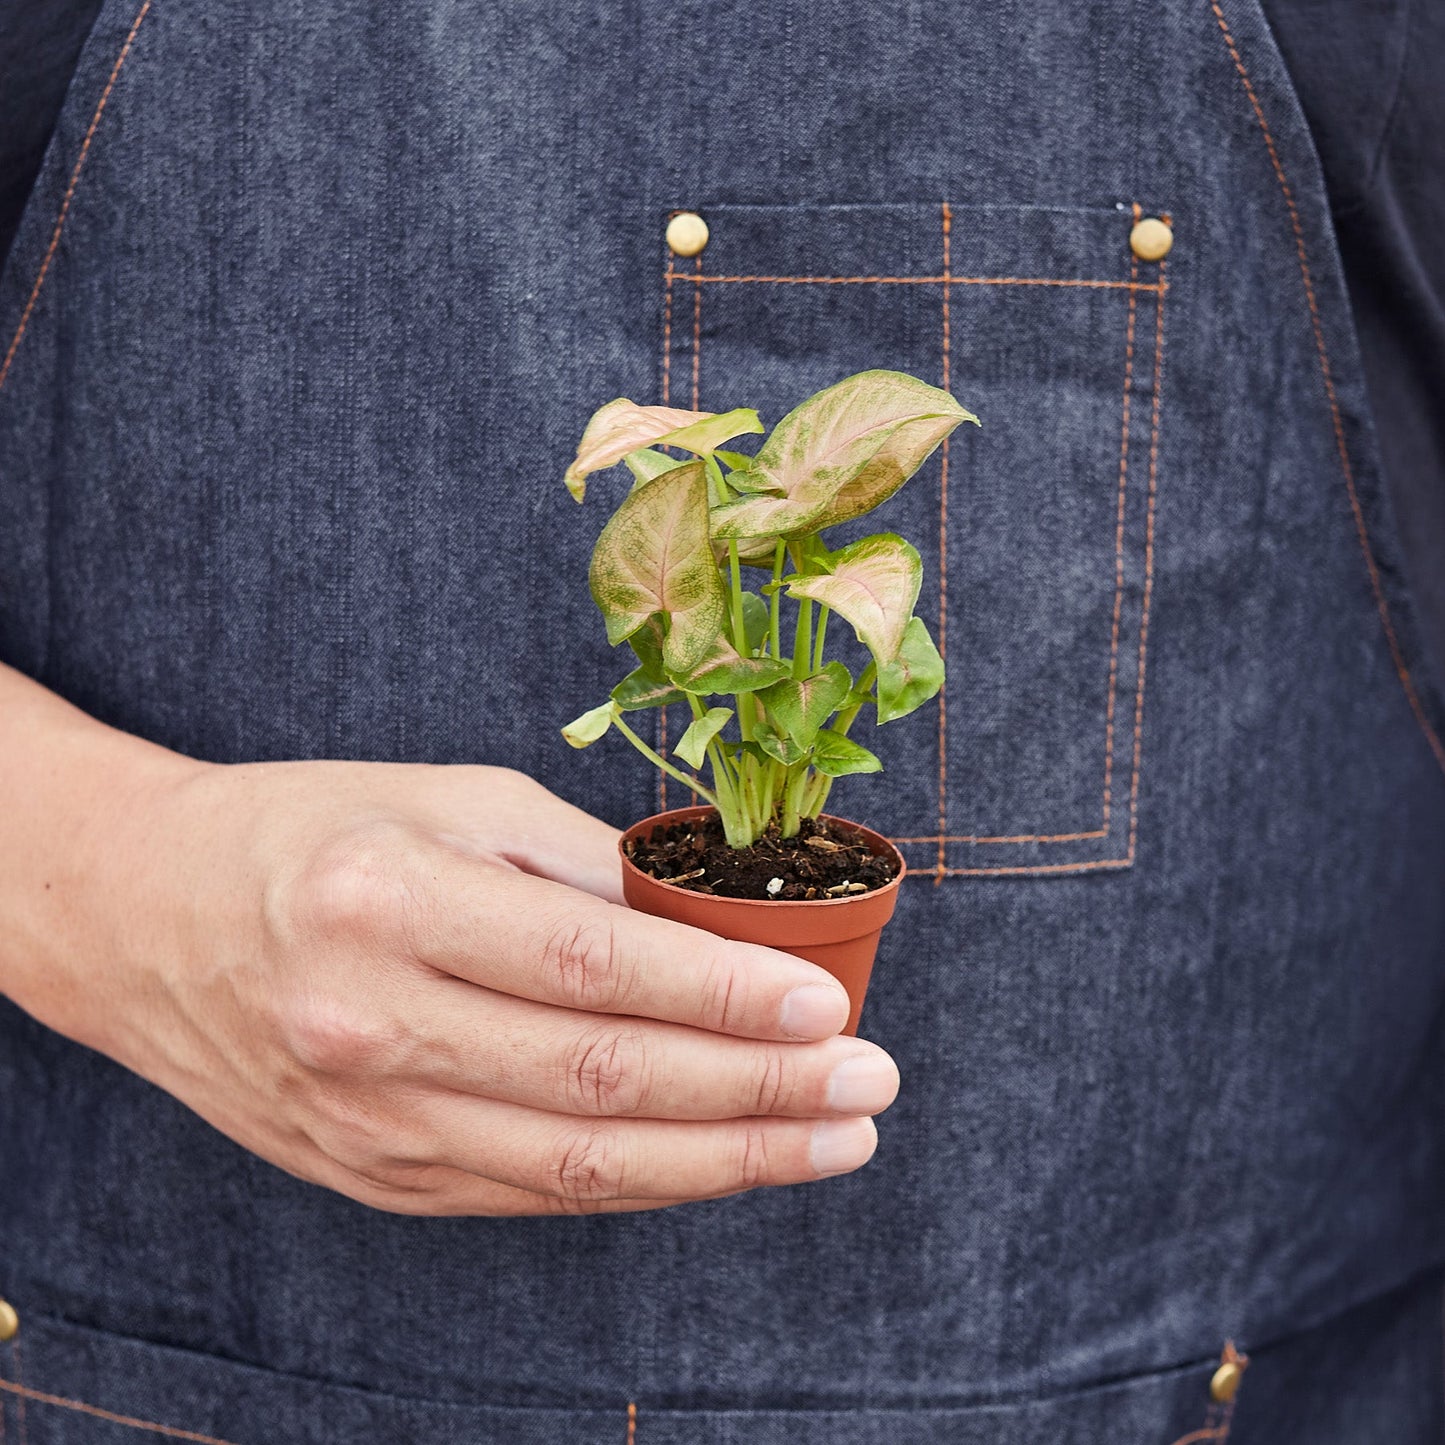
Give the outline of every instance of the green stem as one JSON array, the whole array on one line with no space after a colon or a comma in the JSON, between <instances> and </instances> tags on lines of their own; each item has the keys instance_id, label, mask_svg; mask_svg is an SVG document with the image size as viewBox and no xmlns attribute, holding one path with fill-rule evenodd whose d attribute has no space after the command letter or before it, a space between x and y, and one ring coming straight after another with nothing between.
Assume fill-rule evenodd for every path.
<instances>
[{"instance_id":1,"label":"green stem","mask_svg":"<svg viewBox=\"0 0 1445 1445\"><path fill-rule=\"evenodd\" d=\"M845 736L867 699L865 699L840 712L834 724L833 730ZM870 662L855 685L854 692L858 694L866 694L872 686L876 677L876 663Z\"/></svg>"},{"instance_id":2,"label":"green stem","mask_svg":"<svg viewBox=\"0 0 1445 1445\"><path fill-rule=\"evenodd\" d=\"M795 637L793 663L793 675L795 679L802 679L808 676L811 648L812 599L804 597L799 600L799 609Z\"/></svg>"},{"instance_id":3,"label":"green stem","mask_svg":"<svg viewBox=\"0 0 1445 1445\"><path fill-rule=\"evenodd\" d=\"M830 615L830 610L828 606L820 604L814 647L814 653L812 671L816 673L823 669L824 643L828 619Z\"/></svg>"},{"instance_id":4,"label":"green stem","mask_svg":"<svg viewBox=\"0 0 1445 1445\"><path fill-rule=\"evenodd\" d=\"M782 589L781 582L786 547L784 541L780 539L776 542L772 577L773 587L771 598L771 643L773 658L781 658L780 606Z\"/></svg>"},{"instance_id":5,"label":"green stem","mask_svg":"<svg viewBox=\"0 0 1445 1445\"><path fill-rule=\"evenodd\" d=\"M690 788L714 807L722 811L716 794L704 785L701 780L682 771L660 755L644 741L618 716L613 719L613 725L645 756L666 773Z\"/></svg>"}]
</instances>

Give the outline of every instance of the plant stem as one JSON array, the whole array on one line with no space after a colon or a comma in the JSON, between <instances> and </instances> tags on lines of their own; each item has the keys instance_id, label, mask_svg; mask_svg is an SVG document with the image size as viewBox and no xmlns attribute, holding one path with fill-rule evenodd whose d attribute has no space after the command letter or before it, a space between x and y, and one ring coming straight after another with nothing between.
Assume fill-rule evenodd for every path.
<instances>
[{"instance_id":1,"label":"plant stem","mask_svg":"<svg viewBox=\"0 0 1445 1445\"><path fill-rule=\"evenodd\" d=\"M666 773L682 783L702 797L712 806L722 811L716 794L704 785L701 780L682 771L660 755L637 735L623 720L620 715L613 718L613 725L645 756Z\"/></svg>"},{"instance_id":2,"label":"plant stem","mask_svg":"<svg viewBox=\"0 0 1445 1445\"><path fill-rule=\"evenodd\" d=\"M812 601L807 597L799 599L799 609L795 637L793 663L793 677L800 680L808 676L811 650Z\"/></svg>"},{"instance_id":3,"label":"plant stem","mask_svg":"<svg viewBox=\"0 0 1445 1445\"><path fill-rule=\"evenodd\" d=\"M773 587L771 598L771 643L773 658L781 658L780 610L782 573L786 547L784 541L780 539L776 542L772 577Z\"/></svg>"},{"instance_id":4,"label":"plant stem","mask_svg":"<svg viewBox=\"0 0 1445 1445\"><path fill-rule=\"evenodd\" d=\"M824 604L820 604L814 647L812 669L815 673L821 671L823 666L824 644L827 624L831 609Z\"/></svg>"},{"instance_id":5,"label":"plant stem","mask_svg":"<svg viewBox=\"0 0 1445 1445\"><path fill-rule=\"evenodd\" d=\"M833 730L845 736L862 707L867 698L840 712L834 724ZM860 694L866 693L871 689L876 678L876 663L870 662L855 685L854 692Z\"/></svg>"}]
</instances>

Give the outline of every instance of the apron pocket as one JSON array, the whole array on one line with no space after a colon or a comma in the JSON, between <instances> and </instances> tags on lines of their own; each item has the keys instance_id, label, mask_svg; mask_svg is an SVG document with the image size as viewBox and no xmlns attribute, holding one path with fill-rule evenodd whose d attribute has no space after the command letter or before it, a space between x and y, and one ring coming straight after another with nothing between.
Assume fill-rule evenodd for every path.
<instances>
[{"instance_id":1,"label":"apron pocket","mask_svg":"<svg viewBox=\"0 0 1445 1445\"><path fill-rule=\"evenodd\" d=\"M854 371L890 367L949 388L983 423L962 429L878 512L829 534L836 545L870 530L897 530L920 548L926 572L918 609L945 653L949 677L942 697L866 740L886 764L873 789L853 778L840 810L898 838L914 871L938 877L1052 874L1128 866L1134 860L1156 511L1166 263L1139 261L1128 242L1139 207L954 206L949 204L697 205L711 232L703 253L685 261L664 249L659 265L662 400L712 411L762 403L767 426L808 395ZM663 781L658 788L662 807L687 801ZM660 722L660 738L686 725L679 711Z\"/></svg>"}]
</instances>

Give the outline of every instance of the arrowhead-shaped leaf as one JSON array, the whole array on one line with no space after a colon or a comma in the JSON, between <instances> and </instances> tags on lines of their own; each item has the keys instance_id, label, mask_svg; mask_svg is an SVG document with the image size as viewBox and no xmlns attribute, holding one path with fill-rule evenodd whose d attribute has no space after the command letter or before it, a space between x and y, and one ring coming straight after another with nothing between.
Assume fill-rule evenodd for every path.
<instances>
[{"instance_id":1,"label":"arrowhead-shaped leaf","mask_svg":"<svg viewBox=\"0 0 1445 1445\"><path fill-rule=\"evenodd\" d=\"M834 731L825 729L819 733L817 744L810 761L817 771L828 776L840 776L849 774L879 772L883 765L875 755L847 737Z\"/></svg>"},{"instance_id":2,"label":"arrowhead-shaped leaf","mask_svg":"<svg viewBox=\"0 0 1445 1445\"><path fill-rule=\"evenodd\" d=\"M627 454L623 459L635 479L635 485L639 485L679 466L687 464L686 459L675 458L653 450L644 448Z\"/></svg>"},{"instance_id":3,"label":"arrowhead-shaped leaf","mask_svg":"<svg viewBox=\"0 0 1445 1445\"><path fill-rule=\"evenodd\" d=\"M944 682L944 663L922 619L915 616L909 621L899 653L892 663L879 669L877 679L877 722L882 723L903 717L938 694Z\"/></svg>"},{"instance_id":4,"label":"arrowhead-shaped leaf","mask_svg":"<svg viewBox=\"0 0 1445 1445\"><path fill-rule=\"evenodd\" d=\"M714 707L709 709L700 717L694 719L673 750L694 768L702 768L708 745L733 716L733 708Z\"/></svg>"},{"instance_id":5,"label":"arrowhead-shaped leaf","mask_svg":"<svg viewBox=\"0 0 1445 1445\"><path fill-rule=\"evenodd\" d=\"M745 639L749 651L755 651L770 631L770 610L766 601L756 593L745 590L742 594L742 604Z\"/></svg>"},{"instance_id":6,"label":"arrowhead-shaped leaf","mask_svg":"<svg viewBox=\"0 0 1445 1445\"><path fill-rule=\"evenodd\" d=\"M892 664L898 656L921 587L922 567L918 551L895 534L878 534L864 538L830 555L828 574L788 578L789 594L821 601L847 620L873 655L880 670Z\"/></svg>"},{"instance_id":7,"label":"arrowhead-shaped leaf","mask_svg":"<svg viewBox=\"0 0 1445 1445\"><path fill-rule=\"evenodd\" d=\"M665 677L659 678L645 667L637 667L613 688L611 694L612 700L624 711L635 711L685 701L685 694L679 690Z\"/></svg>"},{"instance_id":8,"label":"arrowhead-shaped leaf","mask_svg":"<svg viewBox=\"0 0 1445 1445\"><path fill-rule=\"evenodd\" d=\"M676 447L701 455L712 453L720 443L739 435L760 433L764 430L756 410L749 408L740 408L721 414L705 415L702 419L657 439L659 444Z\"/></svg>"},{"instance_id":9,"label":"arrowhead-shaped leaf","mask_svg":"<svg viewBox=\"0 0 1445 1445\"><path fill-rule=\"evenodd\" d=\"M618 398L598 409L588 421L574 459L565 474L565 483L576 500L581 503L585 494L585 479L590 473L613 466L627 455L685 427L712 417L712 413L657 406L640 406L626 398Z\"/></svg>"},{"instance_id":10,"label":"arrowhead-shaped leaf","mask_svg":"<svg viewBox=\"0 0 1445 1445\"><path fill-rule=\"evenodd\" d=\"M840 705L851 691L851 678L846 666L836 661L830 663L822 670L800 680L790 679L781 681L759 694L759 699L786 733L803 748L809 747L825 721Z\"/></svg>"},{"instance_id":11,"label":"arrowhead-shaped leaf","mask_svg":"<svg viewBox=\"0 0 1445 1445\"><path fill-rule=\"evenodd\" d=\"M779 422L760 449L746 480L750 489L770 485L778 495L754 494L716 507L711 515L714 535L725 540L775 535L794 538L866 513L893 494L957 425L966 420L978 423L949 393L904 373L876 370L855 374L808 399Z\"/></svg>"},{"instance_id":12,"label":"arrowhead-shaped leaf","mask_svg":"<svg viewBox=\"0 0 1445 1445\"><path fill-rule=\"evenodd\" d=\"M805 749L799 746L794 740L765 720L761 720L755 725L754 734L757 747L765 754L789 766L801 761L805 754Z\"/></svg>"},{"instance_id":13,"label":"arrowhead-shaped leaf","mask_svg":"<svg viewBox=\"0 0 1445 1445\"><path fill-rule=\"evenodd\" d=\"M574 748L584 748L599 739L609 730L616 712L614 704L610 702L586 712L561 730L563 738Z\"/></svg>"},{"instance_id":14,"label":"arrowhead-shaped leaf","mask_svg":"<svg viewBox=\"0 0 1445 1445\"><path fill-rule=\"evenodd\" d=\"M688 674L704 660L726 625L726 596L707 533L707 497L704 463L697 461L667 471L629 493L604 528L594 550L589 575L592 594L604 617L609 641L614 645L632 636L657 613L663 615L662 662L668 675Z\"/></svg>"},{"instance_id":15,"label":"arrowhead-shaped leaf","mask_svg":"<svg viewBox=\"0 0 1445 1445\"><path fill-rule=\"evenodd\" d=\"M689 673L671 672L674 682L687 692L700 696L712 694L752 692L768 686L787 676L790 670L787 663L776 659L744 658L723 637L719 636L706 657Z\"/></svg>"}]
</instances>

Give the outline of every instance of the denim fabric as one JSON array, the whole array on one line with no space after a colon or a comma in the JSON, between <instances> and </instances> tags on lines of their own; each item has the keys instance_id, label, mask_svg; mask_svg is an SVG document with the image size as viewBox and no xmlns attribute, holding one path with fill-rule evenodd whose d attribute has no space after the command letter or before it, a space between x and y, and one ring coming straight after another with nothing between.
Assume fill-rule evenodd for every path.
<instances>
[{"instance_id":1,"label":"denim fabric","mask_svg":"<svg viewBox=\"0 0 1445 1445\"><path fill-rule=\"evenodd\" d=\"M1230 1438L1238 1445L1425 1445L1442 1429L1441 1266L1445 1261L1445 805L1438 690L1422 666L1316 156L1256 0L1063 5L866 3L598 8L581 0L445 6L246 0L225 6L107 0L0 287L0 340L18 336L0 387L0 654L104 719L203 758L345 757L510 763L619 825L652 810L659 788L630 753L566 750L556 732L619 675L583 583L603 507L575 508L559 481L585 412L610 396L781 409L860 365L899 366L950 386L981 417L876 516L919 542L928 572L920 608L948 653L947 697L871 738L888 770L838 793L839 808L899 834L914 868L875 970L861 1029L898 1059L904 1083L871 1163L855 1175L634 1215L436 1221L375 1213L263 1164L140 1079L0 1004L0 1288L25 1321L0 1360L6 1438L30 1445L136 1439L136 1422L230 1442L503 1441L577 1445L1013 1445ZM672 208L707 215L713 236L699 263L669 262L661 232ZM1127 243L1135 212L1170 215L1176 244L1163 264L1137 261ZM1208 1381L1228 1340L1251 1357L1233 1412L1210 1406Z\"/></svg>"}]
</instances>

